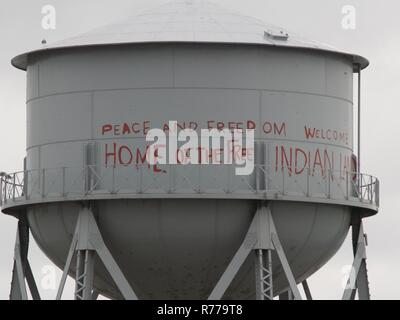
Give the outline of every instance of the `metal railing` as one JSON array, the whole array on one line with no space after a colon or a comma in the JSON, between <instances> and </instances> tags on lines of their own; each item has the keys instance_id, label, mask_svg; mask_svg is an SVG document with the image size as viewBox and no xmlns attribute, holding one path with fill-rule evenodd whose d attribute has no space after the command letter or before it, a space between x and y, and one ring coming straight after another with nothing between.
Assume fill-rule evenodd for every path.
<instances>
[{"instance_id":1,"label":"metal railing","mask_svg":"<svg viewBox=\"0 0 400 320\"><path fill-rule=\"evenodd\" d=\"M109 167L89 166L78 168L69 168L65 167L54 169L48 168L23 171L1 176L0 182L0 206L6 206L17 205L22 202L27 201L35 202L60 201L79 198L86 199L95 196L117 195L121 197L136 195L140 198L148 195L166 197L170 195L186 197L226 197L266 199L291 198L306 198L310 201L314 199L326 199L368 204L377 208L379 204L379 180L372 176L353 172L315 171L306 168L300 171L294 168L257 165L251 176L235 176L235 168L231 165L206 166L202 165L193 166L169 165L163 167L155 172L154 168L147 165L129 167Z\"/></svg>"}]
</instances>

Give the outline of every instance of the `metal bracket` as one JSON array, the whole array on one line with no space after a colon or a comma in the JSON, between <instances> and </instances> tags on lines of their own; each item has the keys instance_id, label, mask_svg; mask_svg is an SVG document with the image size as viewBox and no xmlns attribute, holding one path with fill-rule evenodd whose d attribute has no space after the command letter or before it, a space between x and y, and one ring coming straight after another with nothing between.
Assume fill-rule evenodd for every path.
<instances>
[{"instance_id":1,"label":"metal bracket","mask_svg":"<svg viewBox=\"0 0 400 320\"><path fill-rule=\"evenodd\" d=\"M220 300L223 296L239 270L251 252L255 252L256 289L256 296L258 300L272 300L274 296L273 290L272 263L272 251L276 251L277 254L286 276L292 293L295 300L300 300L302 299L285 254L278 237L269 206L261 205L258 209L254 217L247 234L242 244L218 282L208 299L211 300Z\"/></svg>"},{"instance_id":2,"label":"metal bracket","mask_svg":"<svg viewBox=\"0 0 400 320\"><path fill-rule=\"evenodd\" d=\"M98 294L93 287L94 265L94 258L96 253L101 260L123 296L127 300L137 300L138 298L126 279L104 242L97 224L91 209L85 207L80 211L76 228L67 259L58 291L56 299L60 300L63 292L70 267L74 256L77 256L75 300L91 300L96 299Z\"/></svg>"},{"instance_id":3,"label":"metal bracket","mask_svg":"<svg viewBox=\"0 0 400 320\"><path fill-rule=\"evenodd\" d=\"M29 228L28 223L25 216L22 214L18 222L14 254L14 262L11 286L10 296L10 300L28 300L28 296L25 279L29 287L31 295L34 300L40 300L40 295L35 282L34 278L28 259L29 237Z\"/></svg>"}]
</instances>

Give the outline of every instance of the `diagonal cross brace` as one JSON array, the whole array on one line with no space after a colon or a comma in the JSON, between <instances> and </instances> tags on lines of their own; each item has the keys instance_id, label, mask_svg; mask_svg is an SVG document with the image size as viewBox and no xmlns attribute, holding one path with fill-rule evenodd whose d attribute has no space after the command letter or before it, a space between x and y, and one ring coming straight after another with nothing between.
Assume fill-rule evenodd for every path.
<instances>
[{"instance_id":1,"label":"diagonal cross brace","mask_svg":"<svg viewBox=\"0 0 400 320\"><path fill-rule=\"evenodd\" d=\"M61 299L62 294L71 264L74 256L77 252L94 251L98 255L123 296L127 300L138 300L137 296L129 284L107 247L104 242L97 224L92 212L89 208L82 208L79 215L75 232L73 237L60 284L56 298L57 300ZM88 297L87 293L84 297Z\"/></svg>"},{"instance_id":2,"label":"diagonal cross brace","mask_svg":"<svg viewBox=\"0 0 400 320\"><path fill-rule=\"evenodd\" d=\"M354 260L352 266L351 272L348 279L345 290L342 297L342 300L350 300L354 299L355 291L358 287L360 300L370 300L367 274L366 269L366 242L363 227L361 219L357 224L353 224L352 228L356 228L356 233L358 230L358 236L356 242L356 247Z\"/></svg>"},{"instance_id":3,"label":"diagonal cross brace","mask_svg":"<svg viewBox=\"0 0 400 320\"><path fill-rule=\"evenodd\" d=\"M307 300L313 300L310 288L309 287L307 280L304 280L302 283L302 284L306 297Z\"/></svg>"},{"instance_id":4,"label":"diagonal cross brace","mask_svg":"<svg viewBox=\"0 0 400 320\"><path fill-rule=\"evenodd\" d=\"M28 259L29 237L29 228L25 215L19 219L18 225L14 253L14 262L12 279L10 295L10 300L28 300L28 296L25 281L26 280L30 290L33 300L40 300L40 296Z\"/></svg>"},{"instance_id":5,"label":"diagonal cross brace","mask_svg":"<svg viewBox=\"0 0 400 320\"><path fill-rule=\"evenodd\" d=\"M210 295L208 299L211 300L220 300L232 282L235 276L251 252L254 251L259 252L259 250L275 250L283 268L291 289L296 300L301 300L301 296L296 284L296 282L291 270L285 254L278 237L271 213L270 206L266 207L263 205L258 208L243 242L225 271Z\"/></svg>"}]
</instances>

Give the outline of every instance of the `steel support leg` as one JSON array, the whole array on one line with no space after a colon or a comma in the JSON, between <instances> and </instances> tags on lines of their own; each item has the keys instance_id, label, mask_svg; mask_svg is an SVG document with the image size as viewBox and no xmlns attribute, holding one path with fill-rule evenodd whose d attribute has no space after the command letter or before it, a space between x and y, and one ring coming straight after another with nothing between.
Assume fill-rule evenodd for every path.
<instances>
[{"instance_id":1,"label":"steel support leg","mask_svg":"<svg viewBox=\"0 0 400 320\"><path fill-rule=\"evenodd\" d=\"M12 279L10 295L10 300L28 300L28 296L25 279L29 287L31 295L34 300L40 300L40 295L36 285L32 271L28 260L29 238L29 227L25 216L21 216L18 225L14 254L14 262Z\"/></svg>"},{"instance_id":2,"label":"steel support leg","mask_svg":"<svg viewBox=\"0 0 400 320\"><path fill-rule=\"evenodd\" d=\"M273 299L272 262L272 251L275 251L283 268L288 281L290 288L293 293L294 299L300 300L301 296L282 247L278 237L277 232L272 217L271 211L269 206L260 205L254 217L247 234L242 244L218 282L208 299L211 300L217 300L221 299L241 267L251 252L255 252L256 291L256 298L262 300L269 299Z\"/></svg>"},{"instance_id":3,"label":"steel support leg","mask_svg":"<svg viewBox=\"0 0 400 320\"><path fill-rule=\"evenodd\" d=\"M94 257L95 251L91 250L79 250L77 253L76 283L75 294L75 300L92 300L94 267Z\"/></svg>"},{"instance_id":4,"label":"steel support leg","mask_svg":"<svg viewBox=\"0 0 400 320\"><path fill-rule=\"evenodd\" d=\"M360 268L358 274L356 284L358 290L359 300L370 300L370 293L368 277L366 258L366 250L367 242L366 235L364 232L361 217L354 217L352 224L352 234L353 250L355 255L357 254L357 250L359 245L364 246L365 258L361 262Z\"/></svg>"},{"instance_id":5,"label":"steel support leg","mask_svg":"<svg viewBox=\"0 0 400 320\"><path fill-rule=\"evenodd\" d=\"M291 292L291 290L289 290L285 292L280 294L279 296L279 300L293 300L293 296Z\"/></svg>"},{"instance_id":6,"label":"steel support leg","mask_svg":"<svg viewBox=\"0 0 400 320\"><path fill-rule=\"evenodd\" d=\"M99 295L99 293L95 288L92 293L92 300L97 300Z\"/></svg>"},{"instance_id":7,"label":"steel support leg","mask_svg":"<svg viewBox=\"0 0 400 320\"><path fill-rule=\"evenodd\" d=\"M356 290L358 291L359 299L362 300L370 300L370 295L368 277L366 263L366 236L364 233L361 217L358 214L353 216L352 223L353 249L355 254L354 261L352 267L352 271L347 282L346 288L343 295L342 300L351 300L355 299Z\"/></svg>"},{"instance_id":8,"label":"steel support leg","mask_svg":"<svg viewBox=\"0 0 400 320\"><path fill-rule=\"evenodd\" d=\"M66 280L70 269L73 258L76 254L76 277L75 300L88 300L97 299L98 293L93 289L94 267L95 255L97 255L103 263L112 278L123 296L127 300L137 300L137 296L130 286L111 254L105 244L103 240L92 212L89 208L82 208L79 214L78 221L60 284L56 299L61 299Z\"/></svg>"}]
</instances>

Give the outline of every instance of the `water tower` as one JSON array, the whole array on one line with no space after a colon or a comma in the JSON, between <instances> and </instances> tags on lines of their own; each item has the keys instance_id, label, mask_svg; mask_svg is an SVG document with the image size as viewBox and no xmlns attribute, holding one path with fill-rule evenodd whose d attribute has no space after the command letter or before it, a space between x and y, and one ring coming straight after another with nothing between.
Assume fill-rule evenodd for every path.
<instances>
[{"instance_id":1,"label":"water tower","mask_svg":"<svg viewBox=\"0 0 400 320\"><path fill-rule=\"evenodd\" d=\"M357 288L360 299L369 299L364 236L361 219L378 213L380 184L376 178L360 173L359 160L354 153L353 116L359 115L360 99L353 104L353 75L357 75L359 93L361 70L369 66L366 59L301 37L248 16L230 12L211 3L191 1L175 1L129 19L62 42L19 55L12 60L13 66L27 72L27 152L23 172L1 175L1 211L19 219L11 295L11 299L27 299L26 279L35 300L39 297L27 257L29 232L46 255L64 272L57 298L61 297L67 274L76 279L75 299L94 299L99 293L114 299L271 299L275 296L301 298L297 284L303 284L309 299L310 295L306 280L326 263L339 249L352 225L355 278L343 294L343 299L354 299ZM256 168L251 176L236 176L231 165L181 165L149 166L146 161L146 133L152 128L162 128L171 120L176 120L181 128L253 128L256 136Z\"/></svg>"}]
</instances>

